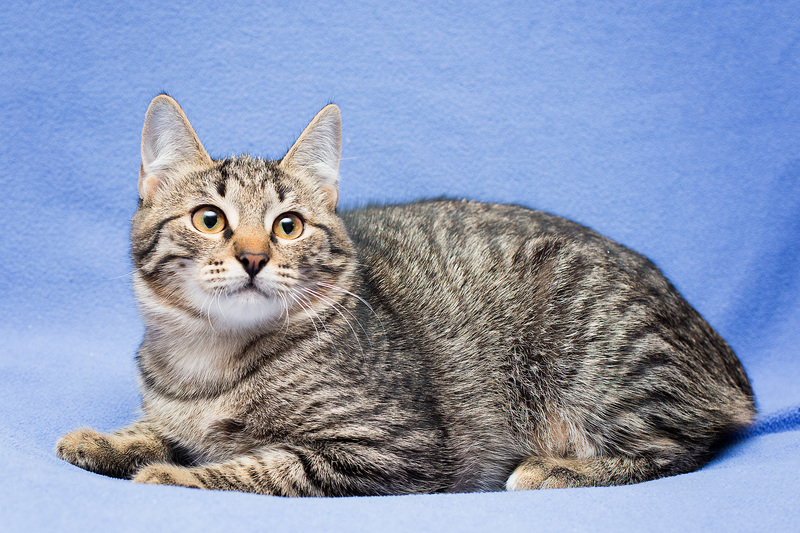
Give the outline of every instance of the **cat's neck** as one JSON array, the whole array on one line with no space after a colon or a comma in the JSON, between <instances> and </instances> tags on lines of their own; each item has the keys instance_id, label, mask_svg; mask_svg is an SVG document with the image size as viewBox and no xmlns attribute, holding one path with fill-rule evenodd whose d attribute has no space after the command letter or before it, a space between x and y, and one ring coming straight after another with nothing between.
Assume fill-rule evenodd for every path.
<instances>
[{"instance_id":1,"label":"cat's neck","mask_svg":"<svg viewBox=\"0 0 800 533\"><path fill-rule=\"evenodd\" d=\"M252 349L254 345L277 344L270 339L280 334L280 328L272 324L248 330L227 331L215 328L213 324L195 317L179 317L163 313L145 313L146 334L139 351L139 364L145 386L176 396L200 396L213 395L234 385L255 363L254 358L264 354Z\"/></svg>"}]
</instances>

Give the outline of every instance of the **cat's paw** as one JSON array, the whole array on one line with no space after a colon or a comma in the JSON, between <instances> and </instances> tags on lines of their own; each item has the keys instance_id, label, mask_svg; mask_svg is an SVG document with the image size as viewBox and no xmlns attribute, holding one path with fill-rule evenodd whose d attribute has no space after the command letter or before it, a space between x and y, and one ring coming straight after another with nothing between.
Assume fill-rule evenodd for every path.
<instances>
[{"instance_id":1,"label":"cat's paw","mask_svg":"<svg viewBox=\"0 0 800 533\"><path fill-rule=\"evenodd\" d=\"M558 461L541 458L529 458L517 467L506 482L506 491L541 489L580 487L589 484L579 474Z\"/></svg>"},{"instance_id":2,"label":"cat's paw","mask_svg":"<svg viewBox=\"0 0 800 533\"><path fill-rule=\"evenodd\" d=\"M205 488L202 482L193 474L189 468L179 466L166 463L157 463L146 466L137 472L132 481L138 483L157 484L179 486L194 488Z\"/></svg>"},{"instance_id":3,"label":"cat's paw","mask_svg":"<svg viewBox=\"0 0 800 533\"><path fill-rule=\"evenodd\" d=\"M81 468L101 474L118 477L122 477L125 473L121 467L118 455L111 444L108 436L91 429L85 428L70 433L62 437L56 444L56 453L58 457Z\"/></svg>"}]
</instances>

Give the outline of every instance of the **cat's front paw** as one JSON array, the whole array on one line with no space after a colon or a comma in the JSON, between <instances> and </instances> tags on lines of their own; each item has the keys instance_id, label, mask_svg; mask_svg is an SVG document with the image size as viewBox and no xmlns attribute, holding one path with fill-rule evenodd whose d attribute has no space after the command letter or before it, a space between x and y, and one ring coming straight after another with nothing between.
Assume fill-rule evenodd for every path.
<instances>
[{"instance_id":1,"label":"cat's front paw","mask_svg":"<svg viewBox=\"0 0 800 533\"><path fill-rule=\"evenodd\" d=\"M204 484L193 474L189 468L182 467L166 463L155 463L147 466L143 468L133 477L132 481L138 483L157 484L179 486L194 488L205 488Z\"/></svg>"},{"instance_id":2,"label":"cat's front paw","mask_svg":"<svg viewBox=\"0 0 800 533\"><path fill-rule=\"evenodd\" d=\"M70 433L62 437L56 444L56 453L58 457L81 468L101 474L117 477L124 477L126 473L115 449L111 444L108 436L91 429L85 428Z\"/></svg>"}]
</instances>

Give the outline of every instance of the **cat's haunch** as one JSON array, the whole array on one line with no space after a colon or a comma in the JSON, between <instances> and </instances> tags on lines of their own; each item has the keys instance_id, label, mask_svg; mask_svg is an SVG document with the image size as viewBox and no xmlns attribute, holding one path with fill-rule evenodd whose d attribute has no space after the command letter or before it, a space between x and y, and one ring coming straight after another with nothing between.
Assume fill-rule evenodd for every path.
<instances>
[{"instance_id":1,"label":"cat's haunch","mask_svg":"<svg viewBox=\"0 0 800 533\"><path fill-rule=\"evenodd\" d=\"M333 496L508 490L628 484L691 471L703 465L729 434L750 425L755 413L752 389L735 353L646 258L576 223L524 207L445 200L337 211L341 129L339 108L325 106L281 161L270 161L243 156L216 160L209 157L176 101L163 94L150 103L143 130L138 206L131 233L135 293L147 330L137 356L144 417L129 427L107 435L86 428L64 436L57 445L57 455L81 468L134 481L289 496Z\"/></svg>"}]
</instances>

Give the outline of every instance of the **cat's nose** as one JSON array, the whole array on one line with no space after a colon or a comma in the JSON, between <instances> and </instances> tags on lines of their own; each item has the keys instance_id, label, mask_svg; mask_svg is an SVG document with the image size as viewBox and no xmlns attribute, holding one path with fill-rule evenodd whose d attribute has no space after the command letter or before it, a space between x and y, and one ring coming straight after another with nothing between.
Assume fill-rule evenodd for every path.
<instances>
[{"instance_id":1,"label":"cat's nose","mask_svg":"<svg viewBox=\"0 0 800 533\"><path fill-rule=\"evenodd\" d=\"M268 262L268 257L266 253L243 252L237 255L237 258L247 272L252 280L258 273Z\"/></svg>"}]
</instances>

